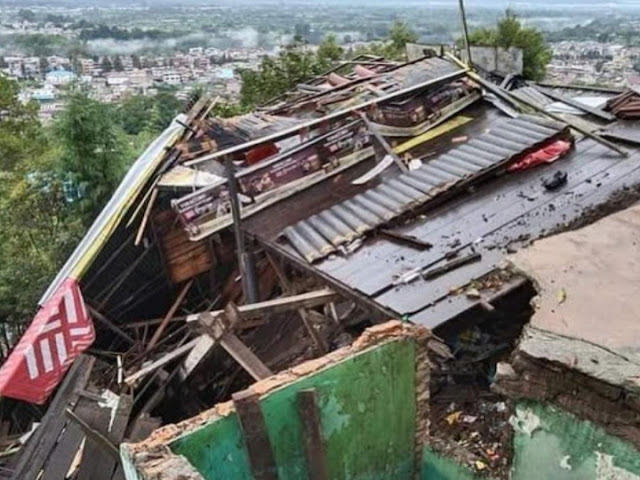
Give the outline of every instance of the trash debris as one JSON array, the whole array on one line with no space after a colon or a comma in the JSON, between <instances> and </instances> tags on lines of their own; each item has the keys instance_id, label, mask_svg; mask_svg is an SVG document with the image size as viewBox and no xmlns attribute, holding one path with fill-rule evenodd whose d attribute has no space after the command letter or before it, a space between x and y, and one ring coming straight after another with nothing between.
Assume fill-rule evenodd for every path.
<instances>
[{"instance_id":1,"label":"trash debris","mask_svg":"<svg viewBox=\"0 0 640 480\"><path fill-rule=\"evenodd\" d=\"M559 188L567 183L567 173L563 171L556 171L553 176L543 179L543 185L546 189L551 191L555 190Z\"/></svg>"},{"instance_id":2,"label":"trash debris","mask_svg":"<svg viewBox=\"0 0 640 480\"><path fill-rule=\"evenodd\" d=\"M535 167L540 165L554 162L569 152L572 148L572 144L564 140L556 140L534 152L528 154L522 159L511 165L506 170L510 172L520 171Z\"/></svg>"},{"instance_id":3,"label":"trash debris","mask_svg":"<svg viewBox=\"0 0 640 480\"><path fill-rule=\"evenodd\" d=\"M462 411L458 410L458 411L452 413L448 415L445 419L445 420L449 425L453 425L455 423L459 422L462 414Z\"/></svg>"},{"instance_id":4,"label":"trash debris","mask_svg":"<svg viewBox=\"0 0 640 480\"><path fill-rule=\"evenodd\" d=\"M558 304L561 304L565 302L567 298L567 294L565 289L563 288L562 288L558 290L557 297Z\"/></svg>"}]
</instances>

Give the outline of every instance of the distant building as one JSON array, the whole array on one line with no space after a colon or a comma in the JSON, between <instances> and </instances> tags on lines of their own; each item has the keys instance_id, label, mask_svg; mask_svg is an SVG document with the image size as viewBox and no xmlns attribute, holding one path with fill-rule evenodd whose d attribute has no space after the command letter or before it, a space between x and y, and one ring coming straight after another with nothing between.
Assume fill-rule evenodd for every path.
<instances>
[{"instance_id":1,"label":"distant building","mask_svg":"<svg viewBox=\"0 0 640 480\"><path fill-rule=\"evenodd\" d=\"M129 74L125 72L111 72L106 74L106 81L107 85L112 86L118 86L127 85L129 82Z\"/></svg>"},{"instance_id":2,"label":"distant building","mask_svg":"<svg viewBox=\"0 0 640 480\"><path fill-rule=\"evenodd\" d=\"M72 82L76 80L77 76L75 73L65 70L55 70L46 74L45 79L45 83L49 85L56 86L62 86L67 85Z\"/></svg>"},{"instance_id":3,"label":"distant building","mask_svg":"<svg viewBox=\"0 0 640 480\"><path fill-rule=\"evenodd\" d=\"M182 83L182 77L178 72L174 71L167 71L169 72L164 72L162 75L162 81L167 84L170 85L178 85Z\"/></svg>"}]
</instances>

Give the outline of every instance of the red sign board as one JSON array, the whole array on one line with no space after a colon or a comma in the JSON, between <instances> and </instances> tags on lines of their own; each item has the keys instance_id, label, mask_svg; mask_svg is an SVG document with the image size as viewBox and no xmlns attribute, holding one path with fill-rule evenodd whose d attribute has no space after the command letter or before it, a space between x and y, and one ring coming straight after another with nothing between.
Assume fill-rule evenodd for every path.
<instances>
[{"instance_id":1,"label":"red sign board","mask_svg":"<svg viewBox=\"0 0 640 480\"><path fill-rule=\"evenodd\" d=\"M31 324L7 360L0 369L0 395L42 405L60 382L75 359L92 344L95 338L94 326L87 312L77 281L69 277L36 315Z\"/></svg>"}]
</instances>

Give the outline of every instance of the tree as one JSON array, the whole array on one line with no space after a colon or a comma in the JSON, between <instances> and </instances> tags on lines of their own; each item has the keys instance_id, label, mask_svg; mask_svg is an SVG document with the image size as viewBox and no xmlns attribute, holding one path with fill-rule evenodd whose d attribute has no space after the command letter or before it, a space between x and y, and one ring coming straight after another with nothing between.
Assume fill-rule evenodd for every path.
<instances>
[{"instance_id":1,"label":"tree","mask_svg":"<svg viewBox=\"0 0 640 480\"><path fill-rule=\"evenodd\" d=\"M141 69L142 67L141 60L140 62L140 57L136 55L131 55L132 67L135 69Z\"/></svg>"},{"instance_id":2,"label":"tree","mask_svg":"<svg viewBox=\"0 0 640 480\"><path fill-rule=\"evenodd\" d=\"M322 64L325 68L329 68L331 64L332 64L343 58L344 54L343 48L338 43L335 34L328 34L318 48L317 55L318 62Z\"/></svg>"},{"instance_id":3,"label":"tree","mask_svg":"<svg viewBox=\"0 0 640 480\"><path fill-rule=\"evenodd\" d=\"M322 73L328 69L343 56L343 50L338 44L334 35L328 35L314 54L304 43L298 42L284 49L275 57L265 57L257 70L241 70L240 75L242 80L241 101L241 109L246 109L265 102L283 93L308 78Z\"/></svg>"},{"instance_id":4,"label":"tree","mask_svg":"<svg viewBox=\"0 0 640 480\"><path fill-rule=\"evenodd\" d=\"M177 115L183 111L184 107L183 102L178 99L173 92L165 91L161 91L153 98L157 109L157 116L150 128L155 128L157 132L165 129Z\"/></svg>"},{"instance_id":5,"label":"tree","mask_svg":"<svg viewBox=\"0 0 640 480\"><path fill-rule=\"evenodd\" d=\"M73 204L79 216L83 219L84 225L88 227L110 196L128 167L126 163L127 154L124 134L118 126L116 114L110 105L100 103L79 92L70 96L65 110L55 124L55 131L62 151L59 165L61 174L76 193L69 197L74 200Z\"/></svg>"},{"instance_id":6,"label":"tree","mask_svg":"<svg viewBox=\"0 0 640 480\"><path fill-rule=\"evenodd\" d=\"M154 107L155 103L152 97L140 95L134 95L121 102L118 108L118 112L121 126L128 135L138 135L144 129L151 112Z\"/></svg>"},{"instance_id":7,"label":"tree","mask_svg":"<svg viewBox=\"0 0 640 480\"><path fill-rule=\"evenodd\" d=\"M16 82L0 76L0 260L0 343L10 343L18 338L24 326L36 309L39 296L76 243L81 232L77 215L71 215L63 196L62 183L57 174L57 150L53 149L46 133L37 120L37 106L33 104L24 105L18 100L19 87Z\"/></svg>"},{"instance_id":8,"label":"tree","mask_svg":"<svg viewBox=\"0 0 640 480\"><path fill-rule=\"evenodd\" d=\"M406 58L406 43L416 43L419 39L419 37L405 22L397 21L394 22L389 31L388 40L386 47L386 57L391 58Z\"/></svg>"},{"instance_id":9,"label":"tree","mask_svg":"<svg viewBox=\"0 0 640 480\"><path fill-rule=\"evenodd\" d=\"M120 56L115 56L113 62L113 68L116 72L120 72L124 71L124 67L121 59Z\"/></svg>"},{"instance_id":10,"label":"tree","mask_svg":"<svg viewBox=\"0 0 640 480\"><path fill-rule=\"evenodd\" d=\"M109 58L110 57L104 56L101 63L101 68L103 72L107 73L112 71L113 70L113 66Z\"/></svg>"},{"instance_id":11,"label":"tree","mask_svg":"<svg viewBox=\"0 0 640 480\"><path fill-rule=\"evenodd\" d=\"M46 73L49 68L49 63L46 57L40 57L39 61L40 71L42 74Z\"/></svg>"},{"instance_id":12,"label":"tree","mask_svg":"<svg viewBox=\"0 0 640 480\"><path fill-rule=\"evenodd\" d=\"M0 171L13 170L18 163L32 155L40 143L39 134L40 125L37 117L38 107L34 101L24 105L18 98L20 90L18 83L0 74Z\"/></svg>"},{"instance_id":13,"label":"tree","mask_svg":"<svg viewBox=\"0 0 640 480\"><path fill-rule=\"evenodd\" d=\"M18 19L22 21L33 23L36 21L36 15L32 10L28 9L20 9L18 12Z\"/></svg>"},{"instance_id":14,"label":"tree","mask_svg":"<svg viewBox=\"0 0 640 480\"><path fill-rule=\"evenodd\" d=\"M0 261L0 321L8 338L17 339L22 330L36 310L39 297L79 240L83 231L80 220L69 207L65 199L62 182L55 172L55 150L49 150L34 157L30 157L10 172L0 172Z\"/></svg>"},{"instance_id":15,"label":"tree","mask_svg":"<svg viewBox=\"0 0 640 480\"><path fill-rule=\"evenodd\" d=\"M542 33L534 28L523 26L517 16L512 11L507 10L504 17L498 21L496 28L483 28L476 30L470 34L469 41L471 45L491 46L505 48L515 47L523 49L523 75L527 78L533 80L542 80L545 75L547 65L552 57L552 50L547 44Z\"/></svg>"}]
</instances>

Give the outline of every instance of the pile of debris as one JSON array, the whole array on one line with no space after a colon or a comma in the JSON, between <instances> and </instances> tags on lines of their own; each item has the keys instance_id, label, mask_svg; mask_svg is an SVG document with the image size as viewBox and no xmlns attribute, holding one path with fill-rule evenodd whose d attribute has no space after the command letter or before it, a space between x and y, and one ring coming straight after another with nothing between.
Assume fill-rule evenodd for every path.
<instances>
[{"instance_id":1,"label":"pile of debris","mask_svg":"<svg viewBox=\"0 0 640 480\"><path fill-rule=\"evenodd\" d=\"M608 100L606 108L618 118L628 120L635 120L640 118L640 93L633 88L629 88L624 92Z\"/></svg>"}]
</instances>

